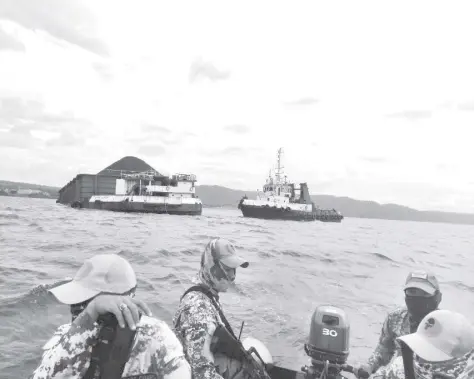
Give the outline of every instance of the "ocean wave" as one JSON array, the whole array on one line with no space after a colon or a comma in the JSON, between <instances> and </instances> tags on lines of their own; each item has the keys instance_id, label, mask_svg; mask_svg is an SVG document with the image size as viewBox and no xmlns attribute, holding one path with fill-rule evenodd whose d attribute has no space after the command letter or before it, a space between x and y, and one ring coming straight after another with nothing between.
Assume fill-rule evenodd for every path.
<instances>
[{"instance_id":1,"label":"ocean wave","mask_svg":"<svg viewBox=\"0 0 474 379\"><path fill-rule=\"evenodd\" d=\"M237 210L205 209L205 215L198 217L172 217L101 212L78 211L50 202L42 202L39 210L33 202L11 198L0 212L2 261L0 271L0 377L27 377L34 369L41 355L41 347L59 324L70 321L69 308L57 302L47 289L71 278L86 258L98 253L117 253L129 260L137 272L138 286L137 297L147 301L155 316L170 322L184 290L190 286L199 269L200 257L209 239L215 237L227 238L234 242L239 253L252 263L247 269L238 269L236 286L219 297L233 326L238 329L244 320L244 336L252 335L262 340L285 367L296 367L307 362L303 347L309 328L311 315L317 305L330 303L347 311L351 322L351 354L349 361L365 360L375 346L384 316L399 296L409 270L426 266L434 269L442 284L444 297L452 299L466 298L474 292L472 240L466 241L466 232L456 236L442 225L409 223L371 220L369 227L366 220L351 219L347 224L332 224L269 221L243 218ZM465 308L474 312L474 304L466 304Z\"/></svg>"},{"instance_id":2,"label":"ocean wave","mask_svg":"<svg viewBox=\"0 0 474 379\"><path fill-rule=\"evenodd\" d=\"M6 212L0 211L0 219L9 220L16 220L20 219L20 216L18 214L10 212Z\"/></svg>"},{"instance_id":3,"label":"ocean wave","mask_svg":"<svg viewBox=\"0 0 474 379\"><path fill-rule=\"evenodd\" d=\"M393 261L393 259L392 259L386 255L381 253L375 252L377 253L371 253L376 257L382 259L382 260Z\"/></svg>"}]
</instances>

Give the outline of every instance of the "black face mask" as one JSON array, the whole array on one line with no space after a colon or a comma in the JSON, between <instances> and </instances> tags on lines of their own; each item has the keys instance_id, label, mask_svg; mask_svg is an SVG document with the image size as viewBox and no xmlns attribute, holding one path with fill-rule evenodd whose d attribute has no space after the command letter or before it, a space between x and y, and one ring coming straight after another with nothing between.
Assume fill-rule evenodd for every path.
<instances>
[{"instance_id":1,"label":"black face mask","mask_svg":"<svg viewBox=\"0 0 474 379\"><path fill-rule=\"evenodd\" d=\"M413 322L415 322L417 326L426 315L433 311L437 309L439 303L438 296L436 295L429 297L411 296L405 295L405 302L409 313Z\"/></svg>"},{"instance_id":2,"label":"black face mask","mask_svg":"<svg viewBox=\"0 0 474 379\"><path fill-rule=\"evenodd\" d=\"M76 304L74 304L70 306L70 310L72 318L72 322L74 322L74 321L79 315L87 306L89 304L90 300L89 300L82 303Z\"/></svg>"}]
</instances>

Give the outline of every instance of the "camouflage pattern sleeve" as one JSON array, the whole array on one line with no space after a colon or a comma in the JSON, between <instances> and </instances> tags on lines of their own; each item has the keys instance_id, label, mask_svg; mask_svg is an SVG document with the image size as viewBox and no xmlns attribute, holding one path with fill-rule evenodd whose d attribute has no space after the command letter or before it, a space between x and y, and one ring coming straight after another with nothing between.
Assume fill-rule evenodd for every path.
<instances>
[{"instance_id":1,"label":"camouflage pattern sleeve","mask_svg":"<svg viewBox=\"0 0 474 379\"><path fill-rule=\"evenodd\" d=\"M458 379L473 379L474 377L474 355L473 353L469 359L468 358L467 364L464 370L461 374Z\"/></svg>"},{"instance_id":2,"label":"camouflage pattern sleeve","mask_svg":"<svg viewBox=\"0 0 474 379\"><path fill-rule=\"evenodd\" d=\"M202 293L189 293L183 300L179 315L179 320L177 326L177 330L182 338L185 351L193 373L193 379L223 379L214 366L214 358L210 348L212 337L216 329L218 320L216 314L213 312L214 308L208 299Z\"/></svg>"},{"instance_id":3,"label":"camouflage pattern sleeve","mask_svg":"<svg viewBox=\"0 0 474 379\"><path fill-rule=\"evenodd\" d=\"M64 378L78 377L87 369L90 358L90 352L84 347L90 344L96 338L98 330L89 315L84 312L71 324L63 325L57 330L53 336L45 345L41 363L32 375L31 379L41 379Z\"/></svg>"},{"instance_id":4,"label":"camouflage pattern sleeve","mask_svg":"<svg viewBox=\"0 0 474 379\"><path fill-rule=\"evenodd\" d=\"M439 374L446 375L447 378L464 379L474 379L474 355L473 353L466 363L466 358L464 357L445 362L433 363L428 363L426 362L420 363L416 358L413 360L414 372L416 378L432 378ZM370 376L370 379L405 379L404 365L402 356L398 356L391 361L389 365L380 369L374 374Z\"/></svg>"},{"instance_id":5,"label":"camouflage pattern sleeve","mask_svg":"<svg viewBox=\"0 0 474 379\"><path fill-rule=\"evenodd\" d=\"M191 369L185 357L182 345L170 327L165 322L152 318L143 315L137 327L137 337L134 342L129 360L124 368L124 372L128 375L136 375L146 373L155 373L159 379L191 379Z\"/></svg>"},{"instance_id":6,"label":"camouflage pattern sleeve","mask_svg":"<svg viewBox=\"0 0 474 379\"><path fill-rule=\"evenodd\" d=\"M440 374L444 375L448 378L458 379L465 378L474 379L474 371L472 367L473 362L472 361L474 354L474 349L472 352L461 357L442 362L419 362L415 354L414 364L415 378L431 378L436 376L436 374ZM471 369L469 369L469 365L471 365Z\"/></svg>"},{"instance_id":7,"label":"camouflage pattern sleeve","mask_svg":"<svg viewBox=\"0 0 474 379\"><path fill-rule=\"evenodd\" d=\"M382 327L380 336L378 344L373 353L369 359L367 364L368 364L371 370L370 372L373 373L379 368L388 364L392 358L396 349L395 340L395 336L392 330L393 326L393 322L397 322L397 313L395 312L389 314L386 318Z\"/></svg>"},{"instance_id":8,"label":"camouflage pattern sleeve","mask_svg":"<svg viewBox=\"0 0 474 379\"><path fill-rule=\"evenodd\" d=\"M370 379L405 379L405 374L403 360L403 356L397 356L390 364L389 366L384 367L379 370L374 374L370 376Z\"/></svg>"}]
</instances>

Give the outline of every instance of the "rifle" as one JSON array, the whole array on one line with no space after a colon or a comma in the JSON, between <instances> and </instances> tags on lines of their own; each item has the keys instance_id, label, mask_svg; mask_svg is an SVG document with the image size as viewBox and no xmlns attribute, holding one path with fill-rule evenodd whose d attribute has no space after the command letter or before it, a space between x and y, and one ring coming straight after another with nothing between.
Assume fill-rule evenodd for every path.
<instances>
[{"instance_id":1,"label":"rifle","mask_svg":"<svg viewBox=\"0 0 474 379\"><path fill-rule=\"evenodd\" d=\"M211 347L212 354L221 353L229 357L240 361L243 365L243 369L251 379L271 379L270 375L266 372L267 368L265 363L256 349L252 347L248 350L245 349L241 342L237 339L222 325L218 325L214 334L217 340ZM253 355L254 353L258 360Z\"/></svg>"}]
</instances>

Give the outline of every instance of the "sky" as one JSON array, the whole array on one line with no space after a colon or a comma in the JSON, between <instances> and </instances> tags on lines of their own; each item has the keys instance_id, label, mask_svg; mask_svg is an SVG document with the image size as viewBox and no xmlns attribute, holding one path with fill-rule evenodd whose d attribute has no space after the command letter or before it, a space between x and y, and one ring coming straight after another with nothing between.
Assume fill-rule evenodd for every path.
<instances>
[{"instance_id":1,"label":"sky","mask_svg":"<svg viewBox=\"0 0 474 379\"><path fill-rule=\"evenodd\" d=\"M289 181L308 183L310 193L352 197L358 199L401 204L420 209L474 212L474 126L474 3L470 1L277 1L196 1L2 0L0 7L0 179L58 186L62 186L79 173L95 173L128 154L143 159L161 173L189 172L198 175L198 184L214 184L242 190L261 190L270 169L276 165L277 148L284 147L283 162Z\"/></svg>"}]
</instances>

